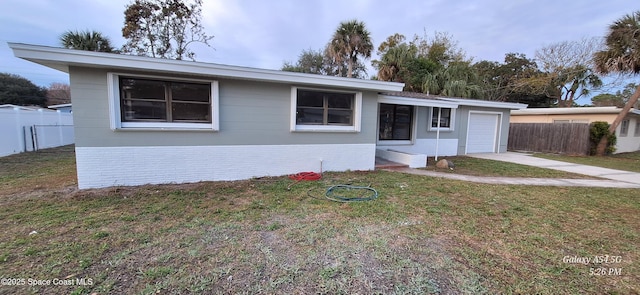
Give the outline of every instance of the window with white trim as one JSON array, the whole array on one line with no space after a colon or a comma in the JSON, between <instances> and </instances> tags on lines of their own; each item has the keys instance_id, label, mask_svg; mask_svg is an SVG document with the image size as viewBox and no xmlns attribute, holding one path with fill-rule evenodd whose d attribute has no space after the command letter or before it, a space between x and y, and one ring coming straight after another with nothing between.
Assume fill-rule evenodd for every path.
<instances>
[{"instance_id":1,"label":"window with white trim","mask_svg":"<svg viewBox=\"0 0 640 295\"><path fill-rule=\"evenodd\" d=\"M190 83L178 81L166 81L125 77L120 77L119 81L120 89L121 115L122 122L180 122L211 123L211 88L209 84L195 83Z\"/></svg>"},{"instance_id":2,"label":"window with white trim","mask_svg":"<svg viewBox=\"0 0 640 295\"><path fill-rule=\"evenodd\" d=\"M292 90L292 107L294 110L292 117L292 131L359 131L360 127L360 123L358 119L361 101L361 93L314 89L307 89L294 87Z\"/></svg>"},{"instance_id":3,"label":"window with white trim","mask_svg":"<svg viewBox=\"0 0 640 295\"><path fill-rule=\"evenodd\" d=\"M454 112L452 108L448 108L432 107L431 117L429 129L434 130L438 129L438 118L440 114L440 124L439 128L442 130L453 130L453 124Z\"/></svg>"},{"instance_id":4,"label":"window with white trim","mask_svg":"<svg viewBox=\"0 0 640 295\"><path fill-rule=\"evenodd\" d=\"M640 137L640 121L638 121L635 126L634 137Z\"/></svg>"},{"instance_id":5,"label":"window with white trim","mask_svg":"<svg viewBox=\"0 0 640 295\"><path fill-rule=\"evenodd\" d=\"M620 137L625 137L628 135L629 123L630 123L628 119L626 120L621 121L620 128Z\"/></svg>"},{"instance_id":6,"label":"window with white trim","mask_svg":"<svg viewBox=\"0 0 640 295\"><path fill-rule=\"evenodd\" d=\"M217 130L218 122L218 86L217 81L210 81L186 79L167 78L154 76L122 75L110 73L109 77L111 109L111 121L112 129L200 129Z\"/></svg>"},{"instance_id":7,"label":"window with white trim","mask_svg":"<svg viewBox=\"0 0 640 295\"><path fill-rule=\"evenodd\" d=\"M553 119L553 123L589 123L589 120L587 119Z\"/></svg>"}]
</instances>

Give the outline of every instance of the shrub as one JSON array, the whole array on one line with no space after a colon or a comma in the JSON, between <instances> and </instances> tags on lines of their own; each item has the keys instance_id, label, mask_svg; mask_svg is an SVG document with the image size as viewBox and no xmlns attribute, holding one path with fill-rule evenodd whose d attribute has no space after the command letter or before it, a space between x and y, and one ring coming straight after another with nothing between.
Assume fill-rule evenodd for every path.
<instances>
[{"instance_id":1,"label":"shrub","mask_svg":"<svg viewBox=\"0 0 640 295\"><path fill-rule=\"evenodd\" d=\"M597 121L590 124L590 154L595 156L597 146L603 136L608 136L608 143L605 151L607 155L615 152L615 147L617 140L615 133L609 133L609 123L602 121Z\"/></svg>"}]
</instances>

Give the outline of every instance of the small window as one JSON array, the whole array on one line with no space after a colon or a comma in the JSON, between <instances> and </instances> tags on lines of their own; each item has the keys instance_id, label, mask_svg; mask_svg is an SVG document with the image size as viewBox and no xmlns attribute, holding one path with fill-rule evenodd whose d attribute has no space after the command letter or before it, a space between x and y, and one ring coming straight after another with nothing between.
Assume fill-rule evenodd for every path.
<instances>
[{"instance_id":1,"label":"small window","mask_svg":"<svg viewBox=\"0 0 640 295\"><path fill-rule=\"evenodd\" d=\"M622 137L626 137L628 134L629 124L629 120L623 120L620 125L620 136Z\"/></svg>"},{"instance_id":2,"label":"small window","mask_svg":"<svg viewBox=\"0 0 640 295\"><path fill-rule=\"evenodd\" d=\"M570 121L572 122L570 123L579 123L588 124L589 122L589 120L587 119L575 119Z\"/></svg>"},{"instance_id":3,"label":"small window","mask_svg":"<svg viewBox=\"0 0 640 295\"><path fill-rule=\"evenodd\" d=\"M360 92L348 92L324 90L304 89L292 87L292 131L352 131L359 132L360 124L358 117L362 97Z\"/></svg>"},{"instance_id":4,"label":"small window","mask_svg":"<svg viewBox=\"0 0 640 295\"><path fill-rule=\"evenodd\" d=\"M120 77L120 86L121 118L122 122L173 122L196 123L212 123L211 108L211 88L210 84L191 83L175 81L166 81L125 77Z\"/></svg>"},{"instance_id":5,"label":"small window","mask_svg":"<svg viewBox=\"0 0 640 295\"><path fill-rule=\"evenodd\" d=\"M406 105L386 104L380 104L379 116L379 140L411 140L411 134L413 118L413 106Z\"/></svg>"},{"instance_id":6,"label":"small window","mask_svg":"<svg viewBox=\"0 0 640 295\"><path fill-rule=\"evenodd\" d=\"M640 121L638 122L636 122L634 134L635 137L640 137Z\"/></svg>"},{"instance_id":7,"label":"small window","mask_svg":"<svg viewBox=\"0 0 640 295\"><path fill-rule=\"evenodd\" d=\"M589 123L589 120L585 119L555 119L554 118L553 123Z\"/></svg>"},{"instance_id":8,"label":"small window","mask_svg":"<svg viewBox=\"0 0 640 295\"><path fill-rule=\"evenodd\" d=\"M434 128L438 128L438 119L440 110L441 110L440 117L440 122L439 127L442 128L451 128L452 113L452 109L450 108L445 108L433 107L432 110L432 114L431 127Z\"/></svg>"}]
</instances>

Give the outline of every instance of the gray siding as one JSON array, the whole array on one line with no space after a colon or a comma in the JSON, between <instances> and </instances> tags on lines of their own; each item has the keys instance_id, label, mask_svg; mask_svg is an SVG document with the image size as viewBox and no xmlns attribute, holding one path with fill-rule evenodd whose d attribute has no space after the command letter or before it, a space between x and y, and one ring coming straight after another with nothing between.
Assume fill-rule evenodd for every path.
<instances>
[{"instance_id":1,"label":"gray siding","mask_svg":"<svg viewBox=\"0 0 640 295\"><path fill-rule=\"evenodd\" d=\"M430 115L432 111L432 107L418 107L417 112L417 122L416 139L435 139L437 131L429 131L429 127L431 123L430 119ZM450 131L441 131L439 139L454 139L458 138L460 133L459 128L460 120L458 112L454 119L454 130Z\"/></svg>"},{"instance_id":2,"label":"gray siding","mask_svg":"<svg viewBox=\"0 0 640 295\"><path fill-rule=\"evenodd\" d=\"M440 131L440 139L458 139L458 147L457 154L464 155L466 148L466 140L468 128L469 112L472 111L479 111L501 113L502 115L502 122L500 138L499 151L502 152L507 152L508 131L509 125L510 110L506 109L485 108L481 107L461 106L456 110L454 121L454 130L450 131ZM436 139L436 131L429 131L430 117L431 107L418 107L416 114L417 118L416 139Z\"/></svg>"},{"instance_id":3,"label":"gray siding","mask_svg":"<svg viewBox=\"0 0 640 295\"><path fill-rule=\"evenodd\" d=\"M213 77L197 77L197 79L219 80L220 128L219 132L203 131L136 131L118 130L114 131L110 129L107 77L108 69L91 69L72 67L70 71L70 77L76 137L76 146L86 147L133 146L182 146L296 144L355 144L368 143L375 144L377 112L377 92L363 92L361 132L290 132L290 120L291 86L305 86L257 82L241 80L226 80ZM145 74L134 72L130 74Z\"/></svg>"},{"instance_id":4,"label":"gray siding","mask_svg":"<svg viewBox=\"0 0 640 295\"><path fill-rule=\"evenodd\" d=\"M456 114L460 117L456 119L458 125L459 126L460 138L458 149L458 155L465 155L469 115L469 111L480 111L498 113L502 113L502 118L500 131L501 133L500 135L499 152L506 152L507 150L508 133L509 127L510 109L504 109L488 108L480 107L460 106L458 110L458 114Z\"/></svg>"}]
</instances>

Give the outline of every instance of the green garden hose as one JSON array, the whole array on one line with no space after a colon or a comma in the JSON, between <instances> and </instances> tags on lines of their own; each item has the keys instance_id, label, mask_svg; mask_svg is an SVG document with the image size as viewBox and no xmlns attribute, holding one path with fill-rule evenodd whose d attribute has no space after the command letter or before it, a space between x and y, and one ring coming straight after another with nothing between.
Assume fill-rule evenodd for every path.
<instances>
[{"instance_id":1,"label":"green garden hose","mask_svg":"<svg viewBox=\"0 0 640 295\"><path fill-rule=\"evenodd\" d=\"M333 201L342 202L356 202L373 200L378 197L378 192L370 186L362 186L346 185L341 184L328 187L325 193L325 198ZM362 190L363 192L356 197L349 197L338 195L335 192L341 190ZM307 191L308 197L317 198L310 194L311 190Z\"/></svg>"}]
</instances>

